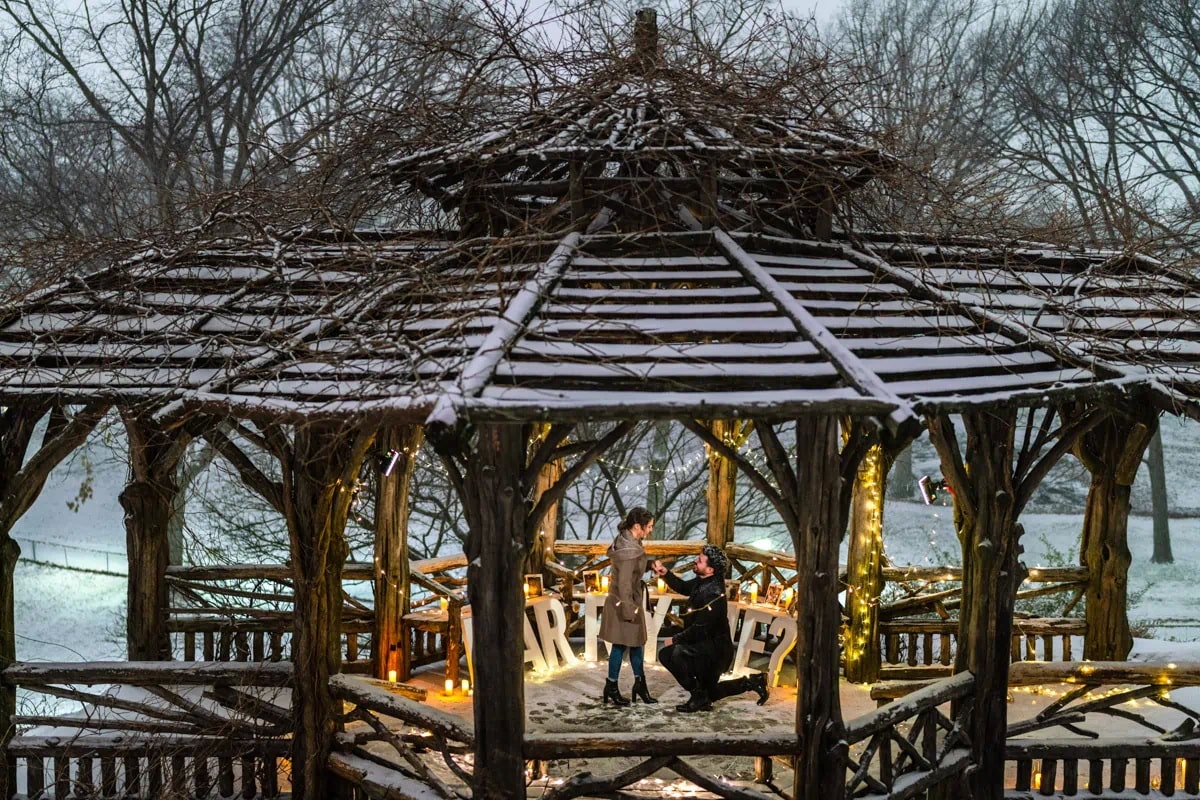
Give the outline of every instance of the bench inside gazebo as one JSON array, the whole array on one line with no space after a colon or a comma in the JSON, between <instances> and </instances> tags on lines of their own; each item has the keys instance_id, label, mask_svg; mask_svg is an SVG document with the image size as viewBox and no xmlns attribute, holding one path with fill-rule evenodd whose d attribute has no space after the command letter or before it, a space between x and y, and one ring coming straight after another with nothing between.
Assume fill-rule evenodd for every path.
<instances>
[{"instance_id":1,"label":"bench inside gazebo","mask_svg":"<svg viewBox=\"0 0 1200 800\"><path fill-rule=\"evenodd\" d=\"M640 12L633 57L506 127L398 159L386 166L399 184L458 218L459 232L303 233L266 240L226 238L146 253L26 297L0 316L5 514L27 510L49 471L113 408L128 431L132 477L123 495L129 552L128 664L16 663L12 595L15 544L5 531L0 552L0 658L6 662L0 714L11 718L0 781L5 797L291 796L553 798L699 792L729 798L1127 796L1200 795L1200 741L1191 735L1197 715L1168 692L1200 682L1200 664L1121 664L1132 643L1125 611L1129 486L1161 412L1197 414L1196 280L1144 256L1025 243L856 232L844 222L846 199L895 166L894 159L775 87L719 86L670 65L660 54L652 12ZM554 540L564 491L639 422L673 420L705 443L710 466L706 541L727 547L735 566L738 668L770 670L776 693L764 709L738 700L682 723L669 702L621 716L598 705L590 638L604 545ZM189 442L205 438L288 527L289 564L168 567L166 530L177 490L174 471ZM924 430L939 453L962 547L962 567L917 568L883 563L884 486L891 461ZM1091 474L1080 567L1030 572L1020 562L1020 513L1051 466L1073 453ZM407 549L408 485L418 448L433 447L446 467L470 531L463 552L411 563ZM738 473L776 509L792 550L761 552L733 538ZM346 562L345 522L360 482L374 485L375 562ZM1083 618L1015 620L1017 597L1056 593ZM81 713L18 714L17 688L81 704ZM648 542L648 550L685 567L700 542ZM373 604L345 592L343 581L371 581ZM1039 693L1017 713L1007 699L1028 686ZM881 602L887 582L906 587L902 600ZM662 598L662 630L670 630L672 597ZM49 425L27 458L35 422ZM538 575L545 593L523 588Z\"/></svg>"}]
</instances>

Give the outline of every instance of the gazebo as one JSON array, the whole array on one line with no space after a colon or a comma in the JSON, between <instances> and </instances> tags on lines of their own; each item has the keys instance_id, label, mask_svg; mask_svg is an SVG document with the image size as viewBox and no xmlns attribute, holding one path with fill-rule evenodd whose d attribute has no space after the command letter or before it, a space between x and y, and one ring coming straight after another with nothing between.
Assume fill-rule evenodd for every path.
<instances>
[{"instance_id":1,"label":"gazebo","mask_svg":"<svg viewBox=\"0 0 1200 800\"><path fill-rule=\"evenodd\" d=\"M373 797L434 796L447 788L410 763L389 785L374 763L337 758L356 744L341 728L343 700L426 727L439 753L471 749L470 773L455 763L477 798L525 797L527 762L551 758L551 744L530 745L524 710L522 575L545 571L569 595L578 576L556 564L546 522L569 484L641 419L676 419L705 443L713 460L709 539L731 541L733 473L739 468L776 508L794 543L797 696L794 734L781 737L574 737L575 751L646 756L645 769L574 788L609 795L670 761L722 797L765 796L702 776L680 757L724 750L794 759L794 797L840 798L863 788L901 798L928 790L979 798L1003 795L1014 597L1027 573L1019 562L1020 512L1053 463L1073 451L1094 476L1085 525L1086 659L1120 661L1130 648L1123 596L1129 485L1161 411L1196 413L1196 280L1139 255L978 240L858 232L836 225L844 199L894 167L894 159L821 118L674 69L660 58L652 12L640 12L633 58L506 128L403 157L385 166L395 179L458 217L458 232L301 233L268 241L221 240L147 253L42 291L4 312L0 328L5 514L20 516L50 469L113 407L129 432L133 478L123 494L129 545L128 665L73 672L66 665L9 665L1 714L15 715L14 686L131 682L202 685L257 721L239 734L273 743L255 757L290 758L294 798L324 798L360 764L356 789ZM290 662L271 665L250 645L245 664L171 665L166 527L175 494L174 469L189 441L205 436L287 523L292 561L279 569L294 591ZM839 674L869 682L880 676L881 493L890 460L925 428L940 456L964 550L953 677L924 688L855 732L877 737L919 717L925 732L903 775L851 756L838 695ZM474 631L474 698L471 724L414 709L382 681L356 683L343 677L344 524L364 466L388 453L389 469L378 481L370 670L383 680L410 658L406 480L423 440L444 459L468 523L466 593L419 578L448 600L451 621L469 601ZM28 787L43 787L43 759L68 759L51 744L8 743L7 793L16 793L16 758L26 759ZM164 792L162 758L151 739L95 757L117 759ZM16 545L4 534L0 659L15 661L11 592ZM211 711L162 687L179 701L190 734L213 733ZM849 529L845 644L837 546ZM290 710L252 693L251 687L287 685ZM739 450L752 428L768 468L760 471ZM36 420L51 417L42 450L24 460ZM594 441L573 435L585 420L609 425ZM219 767L219 792L234 784L234 768ZM275 470L263 470L250 451L272 455ZM250 758L230 744L218 758Z\"/></svg>"}]
</instances>

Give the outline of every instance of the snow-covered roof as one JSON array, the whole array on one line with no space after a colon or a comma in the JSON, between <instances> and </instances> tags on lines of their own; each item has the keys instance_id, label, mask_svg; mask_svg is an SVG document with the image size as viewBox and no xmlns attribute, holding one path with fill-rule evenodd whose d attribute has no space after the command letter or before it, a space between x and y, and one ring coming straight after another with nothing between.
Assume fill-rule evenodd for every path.
<instances>
[{"instance_id":1,"label":"snow-covered roof","mask_svg":"<svg viewBox=\"0 0 1200 800\"><path fill-rule=\"evenodd\" d=\"M1127 354L1150 343L1147 332L1158 329L1179 355L1169 389L1200 397L1200 381L1178 377L1200 366L1200 335L1187 313L1200 295L1146 261L1118 262L1101 254L995 248L985 253L933 252L915 244L820 242L716 229L631 235L596 232L448 244L412 235L367 242L296 241L260 247L225 243L132 262L124 268L69 282L0 318L0 398L7 402L30 396L207 405L280 417L365 414L407 419L559 419L754 415L781 417L818 411L875 415L901 425L915 413L994 404L1029 404L1130 389L1145 382L1145 371L1125 368L1133 359L1092 362L1112 346ZM1175 298L1176 316L1121 306L1146 300L1130 269L1146 272Z\"/></svg>"}]
</instances>

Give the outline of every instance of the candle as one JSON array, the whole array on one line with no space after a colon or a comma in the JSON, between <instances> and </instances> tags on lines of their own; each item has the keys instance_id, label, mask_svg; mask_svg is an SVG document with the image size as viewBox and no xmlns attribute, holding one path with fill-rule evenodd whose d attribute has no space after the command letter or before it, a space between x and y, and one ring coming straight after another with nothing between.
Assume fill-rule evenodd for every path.
<instances>
[{"instance_id":1,"label":"candle","mask_svg":"<svg viewBox=\"0 0 1200 800\"><path fill-rule=\"evenodd\" d=\"M750 597L750 601L752 604L757 602L758 596L759 587L757 583L752 583L749 588Z\"/></svg>"},{"instance_id":2,"label":"candle","mask_svg":"<svg viewBox=\"0 0 1200 800\"><path fill-rule=\"evenodd\" d=\"M601 588L603 592L609 592L610 580L609 576L603 576L601 579Z\"/></svg>"},{"instance_id":3,"label":"candle","mask_svg":"<svg viewBox=\"0 0 1200 800\"><path fill-rule=\"evenodd\" d=\"M442 597L438 601L439 607L441 611L448 611L448 598Z\"/></svg>"},{"instance_id":4,"label":"candle","mask_svg":"<svg viewBox=\"0 0 1200 800\"><path fill-rule=\"evenodd\" d=\"M666 590L666 586L665 582L661 577L657 581L657 590L659 594L663 594Z\"/></svg>"},{"instance_id":5,"label":"candle","mask_svg":"<svg viewBox=\"0 0 1200 800\"><path fill-rule=\"evenodd\" d=\"M524 595L527 599L530 594L530 586L527 582L523 584L523 589Z\"/></svg>"},{"instance_id":6,"label":"candle","mask_svg":"<svg viewBox=\"0 0 1200 800\"><path fill-rule=\"evenodd\" d=\"M791 602L794 595L794 591L791 587L787 587L782 594L782 603L785 608L789 606Z\"/></svg>"},{"instance_id":7,"label":"candle","mask_svg":"<svg viewBox=\"0 0 1200 800\"><path fill-rule=\"evenodd\" d=\"M450 679L446 679L444 687L445 691L445 695L449 696L453 694L454 688L454 681Z\"/></svg>"},{"instance_id":8,"label":"candle","mask_svg":"<svg viewBox=\"0 0 1200 800\"><path fill-rule=\"evenodd\" d=\"M463 678L461 681L461 690L464 695L468 694L470 687L469 679Z\"/></svg>"},{"instance_id":9,"label":"candle","mask_svg":"<svg viewBox=\"0 0 1200 800\"><path fill-rule=\"evenodd\" d=\"M388 682L392 683L396 683L398 678L397 670L393 669L388 670L387 677Z\"/></svg>"}]
</instances>

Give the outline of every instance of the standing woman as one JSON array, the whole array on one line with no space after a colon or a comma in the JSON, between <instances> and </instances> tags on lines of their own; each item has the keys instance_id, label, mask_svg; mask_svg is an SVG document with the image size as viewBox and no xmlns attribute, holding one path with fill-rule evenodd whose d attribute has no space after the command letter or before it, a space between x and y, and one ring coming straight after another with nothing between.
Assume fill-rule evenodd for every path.
<instances>
[{"instance_id":1,"label":"standing woman","mask_svg":"<svg viewBox=\"0 0 1200 800\"><path fill-rule=\"evenodd\" d=\"M613 580L603 608L599 638L609 643L610 649L607 680L602 700L606 706L610 701L620 707L631 703L620 694L618 682L622 662L627 651L635 679L632 690L633 699L649 704L658 702L648 692L643 666L644 646L647 639L646 614L646 589L642 577L649 567L642 540L653 531L654 516L644 506L630 509L618 528L618 535L607 552L611 562Z\"/></svg>"}]
</instances>

